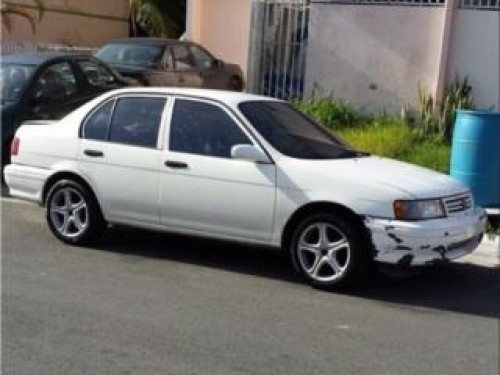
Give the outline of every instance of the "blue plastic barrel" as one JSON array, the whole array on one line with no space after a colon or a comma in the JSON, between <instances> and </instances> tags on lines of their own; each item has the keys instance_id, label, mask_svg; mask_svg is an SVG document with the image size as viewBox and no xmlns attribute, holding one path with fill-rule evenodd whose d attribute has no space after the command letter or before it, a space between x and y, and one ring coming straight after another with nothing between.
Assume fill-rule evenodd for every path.
<instances>
[{"instance_id":1,"label":"blue plastic barrel","mask_svg":"<svg viewBox=\"0 0 500 375\"><path fill-rule=\"evenodd\" d=\"M453 137L451 160L451 176L469 186L473 191L476 203L486 208L500 208L500 112L478 111L458 111L457 114Z\"/></svg>"}]
</instances>

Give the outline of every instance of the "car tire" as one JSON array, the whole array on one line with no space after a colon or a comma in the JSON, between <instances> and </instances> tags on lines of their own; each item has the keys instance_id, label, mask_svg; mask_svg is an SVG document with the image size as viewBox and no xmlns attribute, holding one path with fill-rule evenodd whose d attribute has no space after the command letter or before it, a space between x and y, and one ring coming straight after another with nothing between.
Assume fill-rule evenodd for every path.
<instances>
[{"instance_id":1,"label":"car tire","mask_svg":"<svg viewBox=\"0 0 500 375\"><path fill-rule=\"evenodd\" d=\"M87 188L77 181L64 179L57 182L51 187L47 196L46 205L46 219L50 229L57 238L66 243L80 246L89 244L96 240L102 233L105 227L105 222L99 206L94 196Z\"/></svg>"},{"instance_id":2,"label":"car tire","mask_svg":"<svg viewBox=\"0 0 500 375\"><path fill-rule=\"evenodd\" d=\"M335 290L352 285L368 273L370 263L369 248L365 234L359 229L360 225L350 218L332 213L322 213L309 216L297 225L293 233L289 249L294 267L301 277L310 285L318 289Z\"/></svg>"}]
</instances>

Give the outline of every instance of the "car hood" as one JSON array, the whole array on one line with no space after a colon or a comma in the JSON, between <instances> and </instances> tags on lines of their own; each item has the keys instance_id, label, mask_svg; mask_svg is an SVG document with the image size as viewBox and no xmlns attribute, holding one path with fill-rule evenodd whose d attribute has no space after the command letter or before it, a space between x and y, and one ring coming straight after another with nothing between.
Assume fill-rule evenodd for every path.
<instances>
[{"instance_id":1,"label":"car hood","mask_svg":"<svg viewBox=\"0 0 500 375\"><path fill-rule=\"evenodd\" d=\"M287 159L282 165L282 169L287 176L287 181L293 181L293 185L304 187L309 190L320 189L340 189L344 190L348 189L354 194L361 198L378 200L393 199L422 199L448 196L465 192L469 190L466 186L446 175L431 170L395 160L373 156L347 159L325 160L309 160Z\"/></svg>"}]
</instances>

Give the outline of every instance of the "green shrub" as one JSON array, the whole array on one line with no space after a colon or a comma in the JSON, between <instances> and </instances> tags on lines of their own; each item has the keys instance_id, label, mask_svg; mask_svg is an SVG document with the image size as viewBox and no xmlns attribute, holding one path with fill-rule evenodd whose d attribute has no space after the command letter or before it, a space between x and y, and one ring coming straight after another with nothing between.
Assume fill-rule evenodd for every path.
<instances>
[{"instance_id":1,"label":"green shrub","mask_svg":"<svg viewBox=\"0 0 500 375\"><path fill-rule=\"evenodd\" d=\"M330 99L312 99L308 100L297 100L292 103L304 113L313 118L318 122L332 129L339 129L359 126L370 120L367 117L354 109L346 101L337 101Z\"/></svg>"},{"instance_id":2,"label":"green shrub","mask_svg":"<svg viewBox=\"0 0 500 375\"><path fill-rule=\"evenodd\" d=\"M419 86L418 91L420 114L419 119L416 123L416 128L419 133L423 135L436 135L442 139L449 141L451 140L457 110L464 109L474 109L474 102L472 94L472 89L468 82L467 76L462 80L457 76L453 82L446 88L441 103L438 103L432 95Z\"/></svg>"}]
</instances>

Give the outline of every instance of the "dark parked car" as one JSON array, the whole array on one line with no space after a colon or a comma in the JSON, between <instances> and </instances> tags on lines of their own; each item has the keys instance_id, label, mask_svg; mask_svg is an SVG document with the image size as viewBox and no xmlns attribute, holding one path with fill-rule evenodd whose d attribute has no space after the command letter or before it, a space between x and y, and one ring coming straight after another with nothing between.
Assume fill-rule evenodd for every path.
<instances>
[{"instance_id":1,"label":"dark parked car","mask_svg":"<svg viewBox=\"0 0 500 375\"><path fill-rule=\"evenodd\" d=\"M97 51L96 56L110 65L124 76L128 76L139 80L142 84L152 86L166 86L222 89L238 91L242 91L244 87L243 73L240 67L217 59L205 49L195 43L184 41L155 38L130 38L119 40L111 41Z\"/></svg>"},{"instance_id":2,"label":"dark parked car","mask_svg":"<svg viewBox=\"0 0 500 375\"><path fill-rule=\"evenodd\" d=\"M58 119L93 98L104 92L130 85L132 81L120 76L104 63L91 56L85 55L50 54L32 53L30 54L17 54L3 56L0 71L2 131L2 164L7 163L10 143L17 128L26 120L37 120Z\"/></svg>"}]
</instances>

